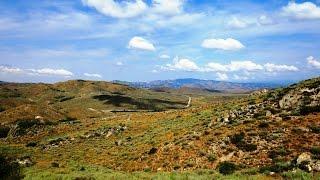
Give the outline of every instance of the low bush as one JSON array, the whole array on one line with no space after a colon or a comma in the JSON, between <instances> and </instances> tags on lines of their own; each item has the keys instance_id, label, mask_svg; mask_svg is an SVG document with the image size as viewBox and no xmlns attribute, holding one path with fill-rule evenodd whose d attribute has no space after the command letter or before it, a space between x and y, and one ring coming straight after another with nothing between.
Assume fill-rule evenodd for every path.
<instances>
[{"instance_id":1,"label":"low bush","mask_svg":"<svg viewBox=\"0 0 320 180\"><path fill-rule=\"evenodd\" d=\"M5 108L0 106L0 112L6 111L5 110Z\"/></svg>"},{"instance_id":2,"label":"low bush","mask_svg":"<svg viewBox=\"0 0 320 180\"><path fill-rule=\"evenodd\" d=\"M313 133L315 133L319 134L320 132L320 126L314 125L310 125L309 127Z\"/></svg>"},{"instance_id":3,"label":"low bush","mask_svg":"<svg viewBox=\"0 0 320 180\"><path fill-rule=\"evenodd\" d=\"M237 144L242 142L245 136L245 135L242 131L241 133L235 134L232 136L230 138L231 143L236 145Z\"/></svg>"},{"instance_id":4,"label":"low bush","mask_svg":"<svg viewBox=\"0 0 320 180\"><path fill-rule=\"evenodd\" d=\"M209 154L207 157L209 162L214 162L216 160L216 156L213 154Z\"/></svg>"},{"instance_id":5,"label":"low bush","mask_svg":"<svg viewBox=\"0 0 320 180\"><path fill-rule=\"evenodd\" d=\"M16 162L11 158L9 158L1 154L0 155L0 179L22 179L23 177L22 178L20 167L18 163Z\"/></svg>"},{"instance_id":6,"label":"low bush","mask_svg":"<svg viewBox=\"0 0 320 180\"><path fill-rule=\"evenodd\" d=\"M0 126L0 138L6 138L7 137L10 130L10 128L6 126Z\"/></svg>"},{"instance_id":7,"label":"low bush","mask_svg":"<svg viewBox=\"0 0 320 180\"><path fill-rule=\"evenodd\" d=\"M234 163L226 161L222 162L218 165L219 172L222 173L220 174L226 175L234 173L236 171L237 167Z\"/></svg>"},{"instance_id":8,"label":"low bush","mask_svg":"<svg viewBox=\"0 0 320 180\"><path fill-rule=\"evenodd\" d=\"M320 155L320 147L318 146L316 147L312 147L310 151L312 154L316 155Z\"/></svg>"},{"instance_id":9,"label":"low bush","mask_svg":"<svg viewBox=\"0 0 320 180\"><path fill-rule=\"evenodd\" d=\"M265 173L272 172L279 173L291 170L295 167L289 162L279 162L277 163L276 163L272 165L261 167L259 171L261 173Z\"/></svg>"}]
</instances>

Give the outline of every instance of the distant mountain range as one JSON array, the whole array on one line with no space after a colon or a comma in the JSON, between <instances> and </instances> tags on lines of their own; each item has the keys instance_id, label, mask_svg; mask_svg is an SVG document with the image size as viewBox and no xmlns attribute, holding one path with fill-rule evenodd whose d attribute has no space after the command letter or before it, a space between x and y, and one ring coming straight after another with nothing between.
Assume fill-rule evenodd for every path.
<instances>
[{"instance_id":1,"label":"distant mountain range","mask_svg":"<svg viewBox=\"0 0 320 180\"><path fill-rule=\"evenodd\" d=\"M165 80L159 80L147 82L135 82L117 81L113 81L114 83L125 84L133 87L140 88L155 89L164 87L177 89L184 88L193 88L211 90L227 92L246 92L261 89L267 88L267 89L279 87L283 86L281 84L267 83L239 83L229 82L210 80L204 80L198 79L189 78L185 79Z\"/></svg>"}]
</instances>

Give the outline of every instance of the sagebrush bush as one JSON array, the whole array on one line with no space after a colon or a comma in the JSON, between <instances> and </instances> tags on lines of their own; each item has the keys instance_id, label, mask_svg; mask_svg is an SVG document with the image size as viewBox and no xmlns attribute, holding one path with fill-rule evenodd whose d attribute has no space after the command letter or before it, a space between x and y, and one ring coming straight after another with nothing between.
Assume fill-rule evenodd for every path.
<instances>
[{"instance_id":1,"label":"sagebrush bush","mask_svg":"<svg viewBox=\"0 0 320 180\"><path fill-rule=\"evenodd\" d=\"M219 172L224 175L226 175L234 173L237 168L237 167L234 163L226 161L222 162L218 165Z\"/></svg>"}]
</instances>

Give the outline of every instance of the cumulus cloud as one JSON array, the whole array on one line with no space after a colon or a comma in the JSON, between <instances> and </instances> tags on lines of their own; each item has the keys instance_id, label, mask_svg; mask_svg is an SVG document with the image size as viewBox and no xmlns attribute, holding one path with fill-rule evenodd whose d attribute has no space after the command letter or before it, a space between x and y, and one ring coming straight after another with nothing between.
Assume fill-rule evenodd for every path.
<instances>
[{"instance_id":1,"label":"cumulus cloud","mask_svg":"<svg viewBox=\"0 0 320 180\"><path fill-rule=\"evenodd\" d=\"M217 80L225 81L229 79L229 78L227 74L218 72L217 74L216 72Z\"/></svg>"},{"instance_id":2,"label":"cumulus cloud","mask_svg":"<svg viewBox=\"0 0 320 180\"><path fill-rule=\"evenodd\" d=\"M289 2L288 5L282 8L282 14L288 17L290 17L296 19L320 19L320 7L319 7L315 4L311 2L305 2L301 3Z\"/></svg>"},{"instance_id":3,"label":"cumulus cloud","mask_svg":"<svg viewBox=\"0 0 320 180\"><path fill-rule=\"evenodd\" d=\"M309 56L307 59L308 64L315 68L320 69L320 61L317 61L313 56Z\"/></svg>"},{"instance_id":4,"label":"cumulus cloud","mask_svg":"<svg viewBox=\"0 0 320 180\"><path fill-rule=\"evenodd\" d=\"M166 54L163 54L159 56L161 59L170 59L170 56Z\"/></svg>"},{"instance_id":5,"label":"cumulus cloud","mask_svg":"<svg viewBox=\"0 0 320 180\"><path fill-rule=\"evenodd\" d=\"M237 50L241 49L245 47L242 43L237 40L230 38L226 39L205 39L202 44L202 47L210 49L230 50Z\"/></svg>"},{"instance_id":6,"label":"cumulus cloud","mask_svg":"<svg viewBox=\"0 0 320 180\"><path fill-rule=\"evenodd\" d=\"M236 17L233 17L227 24L227 25L229 28L240 29L248 27L250 24L251 23L249 23L244 20L240 19Z\"/></svg>"},{"instance_id":7,"label":"cumulus cloud","mask_svg":"<svg viewBox=\"0 0 320 180\"><path fill-rule=\"evenodd\" d=\"M87 6L95 8L96 10L105 15L117 18L128 18L137 16L143 13L148 7L142 0L128 1L123 1L121 2L113 0L82 0L83 4Z\"/></svg>"},{"instance_id":8,"label":"cumulus cloud","mask_svg":"<svg viewBox=\"0 0 320 180\"><path fill-rule=\"evenodd\" d=\"M12 73L16 74L24 72L23 71L23 70L19 68L10 67L4 66L0 66L0 72L5 73Z\"/></svg>"},{"instance_id":9,"label":"cumulus cloud","mask_svg":"<svg viewBox=\"0 0 320 180\"><path fill-rule=\"evenodd\" d=\"M102 75L98 74L84 73L84 77L85 76L93 78L102 78Z\"/></svg>"},{"instance_id":10,"label":"cumulus cloud","mask_svg":"<svg viewBox=\"0 0 320 180\"><path fill-rule=\"evenodd\" d=\"M188 59L180 59L176 57L171 64L166 64L165 66L161 66L161 69L175 71L186 71L207 72L211 72L220 73L222 78L222 74L230 73L241 72L243 76L235 75L234 74L233 79L240 80L246 80L248 76L253 73L260 72L292 72L300 70L292 65L281 65L269 63L263 64L265 65L255 63L255 62L247 60L248 61L232 61L227 64L223 64L214 62L210 62L203 66L198 66L195 62ZM320 69L320 62L315 61L313 58L308 58L310 64L317 65Z\"/></svg>"},{"instance_id":11,"label":"cumulus cloud","mask_svg":"<svg viewBox=\"0 0 320 180\"><path fill-rule=\"evenodd\" d=\"M166 64L166 65L161 67L162 69L167 70L176 71L174 70L191 71L199 71L200 69L196 63L191 60L187 59L179 59L179 57L175 57L172 64Z\"/></svg>"},{"instance_id":12,"label":"cumulus cloud","mask_svg":"<svg viewBox=\"0 0 320 180\"><path fill-rule=\"evenodd\" d=\"M232 61L228 64L223 64L211 62L206 65L204 69L206 69L203 71L212 72L226 72L245 71L254 71L263 70L263 66L262 66L251 61Z\"/></svg>"},{"instance_id":13,"label":"cumulus cloud","mask_svg":"<svg viewBox=\"0 0 320 180\"><path fill-rule=\"evenodd\" d=\"M144 13L149 14L174 15L179 14L183 12L183 7L185 0L152 0L151 5L149 6L142 0L125 1L107 0L82 0L83 4L87 6L95 8L97 11L107 16L110 16L116 18L129 18L133 17L138 16Z\"/></svg>"},{"instance_id":14,"label":"cumulus cloud","mask_svg":"<svg viewBox=\"0 0 320 180\"><path fill-rule=\"evenodd\" d=\"M228 67L230 70L231 71L241 71L239 70L253 71L262 70L263 68L262 66L251 61L232 61L228 66Z\"/></svg>"},{"instance_id":15,"label":"cumulus cloud","mask_svg":"<svg viewBox=\"0 0 320 180\"><path fill-rule=\"evenodd\" d=\"M32 72L29 74L38 75L48 75L61 76L68 77L73 76L73 73L67 70L63 69L54 69L48 68L45 68L41 69L29 69L28 71Z\"/></svg>"},{"instance_id":16,"label":"cumulus cloud","mask_svg":"<svg viewBox=\"0 0 320 180\"><path fill-rule=\"evenodd\" d=\"M147 40L141 37L136 37L138 36L134 37L129 41L128 47L134 49L138 49L150 51L154 51L156 50L153 44Z\"/></svg>"},{"instance_id":17,"label":"cumulus cloud","mask_svg":"<svg viewBox=\"0 0 320 180\"><path fill-rule=\"evenodd\" d=\"M289 71L296 71L300 70L296 67L291 65L278 65L270 63L268 63L264 65L266 71L269 72L274 72Z\"/></svg>"},{"instance_id":18,"label":"cumulus cloud","mask_svg":"<svg viewBox=\"0 0 320 180\"><path fill-rule=\"evenodd\" d=\"M63 69L53 69L49 68L35 69L23 69L15 67L1 66L0 67L0 72L3 73L17 74L30 75L36 75L40 76L43 75L47 75L60 76L69 77L73 76L73 73L67 70Z\"/></svg>"}]
</instances>

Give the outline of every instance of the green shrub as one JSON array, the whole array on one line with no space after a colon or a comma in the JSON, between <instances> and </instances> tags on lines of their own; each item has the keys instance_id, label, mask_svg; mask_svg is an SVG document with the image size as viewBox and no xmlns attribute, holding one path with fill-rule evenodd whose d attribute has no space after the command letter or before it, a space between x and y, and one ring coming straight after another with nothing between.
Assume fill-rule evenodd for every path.
<instances>
[{"instance_id":1,"label":"green shrub","mask_svg":"<svg viewBox=\"0 0 320 180\"><path fill-rule=\"evenodd\" d=\"M299 109L298 109L300 114L303 115L305 115L316 112L320 112L320 108L319 104L318 106L311 106L301 105L303 106L299 107Z\"/></svg>"},{"instance_id":2,"label":"green shrub","mask_svg":"<svg viewBox=\"0 0 320 180\"><path fill-rule=\"evenodd\" d=\"M283 172L288 171L294 168L294 166L289 162L279 162L277 163L272 165L261 167L259 171L261 173L265 173L272 172L279 173Z\"/></svg>"},{"instance_id":3,"label":"green shrub","mask_svg":"<svg viewBox=\"0 0 320 180\"><path fill-rule=\"evenodd\" d=\"M10 128L5 126L0 126L0 138L6 138L7 137L10 130Z\"/></svg>"},{"instance_id":4,"label":"green shrub","mask_svg":"<svg viewBox=\"0 0 320 180\"><path fill-rule=\"evenodd\" d=\"M243 142L239 144L238 143L237 147L242 150L245 151L250 152L248 151L253 151L257 150L257 145Z\"/></svg>"},{"instance_id":5,"label":"green shrub","mask_svg":"<svg viewBox=\"0 0 320 180\"><path fill-rule=\"evenodd\" d=\"M268 153L269 158L274 159L278 158L280 156L285 156L289 154L289 152L287 150L282 148L282 149L277 150L273 150Z\"/></svg>"},{"instance_id":6,"label":"green shrub","mask_svg":"<svg viewBox=\"0 0 320 180\"><path fill-rule=\"evenodd\" d=\"M209 154L207 157L209 162L214 162L216 160L216 156L213 154Z\"/></svg>"},{"instance_id":7,"label":"green shrub","mask_svg":"<svg viewBox=\"0 0 320 180\"><path fill-rule=\"evenodd\" d=\"M260 128L268 128L269 126L268 122L262 122L257 126Z\"/></svg>"},{"instance_id":8,"label":"green shrub","mask_svg":"<svg viewBox=\"0 0 320 180\"><path fill-rule=\"evenodd\" d=\"M312 147L310 151L312 154L316 155L320 155L320 147L318 146L316 147Z\"/></svg>"},{"instance_id":9,"label":"green shrub","mask_svg":"<svg viewBox=\"0 0 320 180\"><path fill-rule=\"evenodd\" d=\"M231 143L236 145L237 144L242 142L245 136L245 135L242 131L241 133L235 134L230 138Z\"/></svg>"},{"instance_id":10,"label":"green shrub","mask_svg":"<svg viewBox=\"0 0 320 180\"><path fill-rule=\"evenodd\" d=\"M319 134L320 132L320 126L314 125L313 125L309 126L309 127L313 133L315 133Z\"/></svg>"},{"instance_id":11,"label":"green shrub","mask_svg":"<svg viewBox=\"0 0 320 180\"><path fill-rule=\"evenodd\" d=\"M5 108L0 106L0 112L6 111L5 110Z\"/></svg>"},{"instance_id":12,"label":"green shrub","mask_svg":"<svg viewBox=\"0 0 320 180\"><path fill-rule=\"evenodd\" d=\"M234 163L226 161L222 162L218 165L219 172L224 175L226 175L234 173L237 168L237 167Z\"/></svg>"},{"instance_id":13,"label":"green shrub","mask_svg":"<svg viewBox=\"0 0 320 180\"><path fill-rule=\"evenodd\" d=\"M22 179L22 177L19 164L18 163L13 161L13 159L3 156L5 155L0 155L0 179Z\"/></svg>"}]
</instances>

